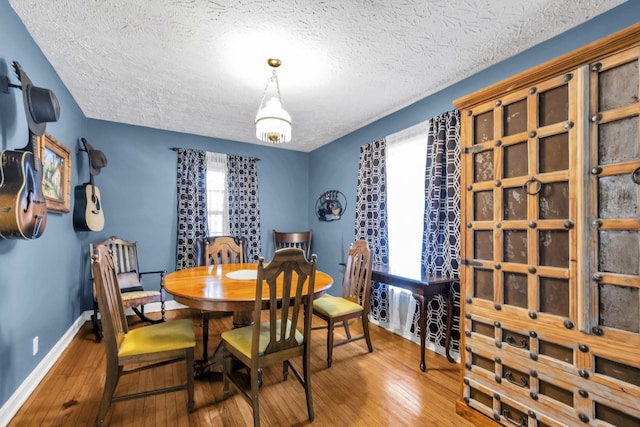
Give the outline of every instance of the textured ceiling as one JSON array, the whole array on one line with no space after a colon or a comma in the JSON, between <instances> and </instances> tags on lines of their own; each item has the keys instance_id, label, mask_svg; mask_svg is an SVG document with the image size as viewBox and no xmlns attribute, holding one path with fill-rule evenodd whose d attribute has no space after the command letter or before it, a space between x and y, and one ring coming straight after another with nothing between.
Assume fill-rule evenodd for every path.
<instances>
[{"instance_id":1,"label":"textured ceiling","mask_svg":"<svg viewBox=\"0 0 640 427\"><path fill-rule=\"evenodd\" d=\"M270 71L266 58L279 57L283 64L278 70L283 104L293 118L293 141L282 148L308 152L573 27L624 2L620 0L290 0L277 1L259 0L8 0L87 117L258 144L253 123Z\"/></svg>"}]
</instances>

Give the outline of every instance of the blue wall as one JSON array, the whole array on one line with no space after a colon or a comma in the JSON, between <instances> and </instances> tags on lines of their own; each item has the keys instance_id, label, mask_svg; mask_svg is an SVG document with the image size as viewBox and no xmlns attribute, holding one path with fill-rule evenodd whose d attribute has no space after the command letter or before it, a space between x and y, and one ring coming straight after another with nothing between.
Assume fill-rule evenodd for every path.
<instances>
[{"instance_id":1,"label":"blue wall","mask_svg":"<svg viewBox=\"0 0 640 427\"><path fill-rule=\"evenodd\" d=\"M12 65L14 59L20 63L35 85L53 90L61 105L60 121L46 125L48 131L72 152L71 197L75 186L89 180L87 155L79 150L82 136L107 156L108 164L94 180L99 188L105 214L105 227L100 233L74 232L71 213L49 213L47 227L42 237L33 241L0 239L0 380L0 407L6 402L82 313L92 307L92 291L89 277L88 244L116 235L139 242L142 267L146 270L174 270L176 247L176 154L170 147L192 148L258 158L259 189L262 223L262 254L267 260L273 255L271 229L302 230L308 228L308 154L251 144L247 144L88 119L83 114L8 2L0 0L0 75L9 76L12 83L18 83ZM20 89L11 89L9 94L0 93L0 150L23 148L29 137ZM32 357L32 343L35 336L39 337L39 353Z\"/></svg>"},{"instance_id":2,"label":"blue wall","mask_svg":"<svg viewBox=\"0 0 640 427\"><path fill-rule=\"evenodd\" d=\"M640 21L640 0L632 0L616 8L552 39L470 77L399 111L362 128L310 153L309 188L310 199L308 208L309 222L314 230L314 242L313 251L319 254L319 265L328 273L338 278L342 272L338 265L344 258L349 243L354 240L356 191L359 154L359 148L364 145L453 109L454 100L576 49L636 23ZM348 211L340 221L324 223L318 221L314 213L315 201L320 194L329 189L337 189L344 193L348 201Z\"/></svg>"},{"instance_id":3,"label":"blue wall","mask_svg":"<svg viewBox=\"0 0 640 427\"><path fill-rule=\"evenodd\" d=\"M72 226L72 214L49 214L46 234L34 241L0 240L0 402L3 406L80 315L91 308L91 294L86 253L88 243L100 240L114 234L140 242L142 268L174 270L175 263L176 198L175 194L176 154L169 147L181 147L258 157L263 255L268 259L272 254L271 228L290 230L312 228L314 232L313 252L318 253L318 266L339 281L342 273L339 266L354 235L354 210L359 147L370 142L451 109L453 100L635 23L640 15L640 2L633 0L569 32L446 89L403 110L362 128L312 153L305 153L86 119L57 75L8 3L0 0L0 75L9 75L12 82L17 82L10 62L19 61L35 85L52 89L61 103L61 120L47 125L47 130L72 151L72 187L88 180L87 156L79 151L79 141L83 136L96 148L105 152L109 162L95 181L101 192L106 221L105 229L99 233L75 232ZM0 150L24 147L28 134L20 90L11 89L10 94L0 93ZM347 213L340 221L320 222L315 215L315 201L320 194L329 189L341 190L348 199ZM38 335L40 343L39 353L32 357L32 338Z\"/></svg>"}]
</instances>

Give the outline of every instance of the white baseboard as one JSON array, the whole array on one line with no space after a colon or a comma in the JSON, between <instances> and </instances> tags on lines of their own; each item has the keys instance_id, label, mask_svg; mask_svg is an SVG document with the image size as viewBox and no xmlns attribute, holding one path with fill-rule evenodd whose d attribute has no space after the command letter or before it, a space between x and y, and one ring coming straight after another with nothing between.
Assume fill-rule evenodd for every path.
<instances>
[{"instance_id":1,"label":"white baseboard","mask_svg":"<svg viewBox=\"0 0 640 427\"><path fill-rule=\"evenodd\" d=\"M389 328L388 324L380 322L376 320L370 318L369 322L385 329L391 332L415 343L419 345L420 343L420 337L416 335L412 334L401 334ZM426 340L425 344L425 348L438 354L446 357L446 351L444 346L437 345L434 343ZM454 351L450 351L450 356L456 361L454 362L460 363L460 356L459 352Z\"/></svg>"},{"instance_id":2,"label":"white baseboard","mask_svg":"<svg viewBox=\"0 0 640 427\"><path fill-rule=\"evenodd\" d=\"M0 409L0 426L7 426L8 424L55 363L60 357L71 342L84 323L91 320L92 310L89 310L82 313L73 323L67 331L42 360L27 377L14 393ZM171 310L187 307L172 300L171 300L165 302L165 310ZM160 311L160 303L153 303L145 306L145 312L156 312Z\"/></svg>"}]
</instances>

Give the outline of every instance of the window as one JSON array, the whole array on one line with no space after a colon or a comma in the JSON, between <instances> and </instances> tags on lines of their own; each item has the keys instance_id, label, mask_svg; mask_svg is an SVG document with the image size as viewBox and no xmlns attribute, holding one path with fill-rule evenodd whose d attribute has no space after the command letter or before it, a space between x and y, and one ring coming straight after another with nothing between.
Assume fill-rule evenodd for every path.
<instances>
[{"instance_id":1,"label":"window","mask_svg":"<svg viewBox=\"0 0 640 427\"><path fill-rule=\"evenodd\" d=\"M427 146L427 121L386 137L387 145L386 162L387 170L387 202L389 253L389 264L399 267L403 271L420 271L421 265L425 196L425 174Z\"/></svg>"},{"instance_id":2,"label":"window","mask_svg":"<svg viewBox=\"0 0 640 427\"><path fill-rule=\"evenodd\" d=\"M206 181L207 193L208 227L210 236L225 235L229 235L229 216L227 188L226 161L227 156L223 154L207 152L207 183Z\"/></svg>"}]
</instances>

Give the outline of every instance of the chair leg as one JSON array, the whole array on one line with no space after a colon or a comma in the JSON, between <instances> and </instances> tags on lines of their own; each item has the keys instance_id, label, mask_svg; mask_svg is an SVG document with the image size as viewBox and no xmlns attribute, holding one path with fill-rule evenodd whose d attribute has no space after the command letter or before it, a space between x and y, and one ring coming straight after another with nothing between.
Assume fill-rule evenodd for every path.
<instances>
[{"instance_id":1,"label":"chair leg","mask_svg":"<svg viewBox=\"0 0 640 427\"><path fill-rule=\"evenodd\" d=\"M333 341L334 341L333 337L334 329L334 324L332 320L329 320L328 324L327 341L327 361L328 367L331 367L332 363Z\"/></svg>"},{"instance_id":2,"label":"chair leg","mask_svg":"<svg viewBox=\"0 0 640 427\"><path fill-rule=\"evenodd\" d=\"M93 301L93 314L91 317L91 319L93 327L93 331L96 337L96 342L100 342L102 338L102 332L100 320L98 316L98 306L97 301Z\"/></svg>"},{"instance_id":3,"label":"chair leg","mask_svg":"<svg viewBox=\"0 0 640 427\"><path fill-rule=\"evenodd\" d=\"M232 357L228 354L223 355L223 398L226 399L230 396L229 390L229 377L228 377L232 367Z\"/></svg>"},{"instance_id":4,"label":"chair leg","mask_svg":"<svg viewBox=\"0 0 640 427\"><path fill-rule=\"evenodd\" d=\"M194 378L193 374L194 358L194 348L187 348L186 351L186 376L187 380L188 402L188 412L190 413L195 410L194 393Z\"/></svg>"},{"instance_id":5,"label":"chair leg","mask_svg":"<svg viewBox=\"0 0 640 427\"><path fill-rule=\"evenodd\" d=\"M119 378L119 374L117 368L110 370L108 367L105 380L105 385L97 416L95 420L95 426L102 426L104 419L105 418L111 403L114 392L118 383Z\"/></svg>"},{"instance_id":6,"label":"chair leg","mask_svg":"<svg viewBox=\"0 0 640 427\"><path fill-rule=\"evenodd\" d=\"M373 352L373 348L370 337L369 328L368 315L364 313L363 312L362 318L362 322L364 335L367 345L369 352Z\"/></svg>"},{"instance_id":7,"label":"chair leg","mask_svg":"<svg viewBox=\"0 0 640 427\"><path fill-rule=\"evenodd\" d=\"M303 357L303 366L304 384L307 406L309 420L312 421L314 420L314 414L312 397L311 378L310 357L310 353L307 349Z\"/></svg>"},{"instance_id":8,"label":"chair leg","mask_svg":"<svg viewBox=\"0 0 640 427\"><path fill-rule=\"evenodd\" d=\"M251 401L253 412L254 423L254 427L260 427L259 397L259 390L260 384L259 373L260 369L251 369L251 379L250 377L251 385Z\"/></svg>"},{"instance_id":9,"label":"chair leg","mask_svg":"<svg viewBox=\"0 0 640 427\"><path fill-rule=\"evenodd\" d=\"M347 337L346 340L348 341L352 340L352 334L351 336L348 320L344 320L343 322L343 326L345 330L346 336Z\"/></svg>"}]
</instances>

